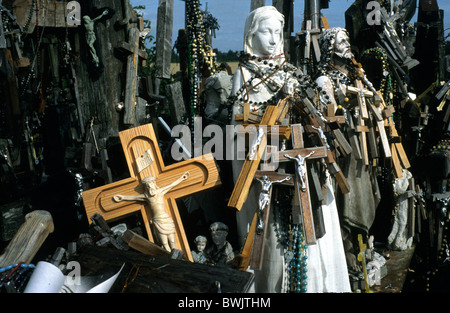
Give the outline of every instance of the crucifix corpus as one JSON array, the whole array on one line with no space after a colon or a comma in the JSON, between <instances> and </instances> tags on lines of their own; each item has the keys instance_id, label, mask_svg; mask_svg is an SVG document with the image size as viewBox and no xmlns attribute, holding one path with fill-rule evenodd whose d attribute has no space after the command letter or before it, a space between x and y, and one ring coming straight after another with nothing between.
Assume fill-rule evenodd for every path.
<instances>
[{"instance_id":1,"label":"crucifix corpus","mask_svg":"<svg viewBox=\"0 0 450 313\"><path fill-rule=\"evenodd\" d=\"M296 165L294 189L294 195L292 209L292 222L295 224L303 224L305 240L308 245L315 244L316 240L313 215L311 209L311 203L309 189L308 174L306 166L306 159L312 159L325 158L328 156L326 146L306 148L304 147L302 124L297 124L290 126L292 127L291 136L293 149L288 151L282 151L278 153L278 162L295 161ZM320 190L315 192L323 192ZM319 194L316 198L320 198Z\"/></svg>"},{"instance_id":2,"label":"crucifix corpus","mask_svg":"<svg viewBox=\"0 0 450 313\"><path fill-rule=\"evenodd\" d=\"M255 213L254 220L257 223L252 222L252 228L249 232L248 239L253 241L251 259L251 268L256 269L261 269L262 259L264 247L264 239L267 227L268 218L269 218L272 194L272 188L274 184L289 183L292 179L291 175L281 174L274 172L260 171L255 175L255 179L261 184L261 189L258 201L258 207Z\"/></svg>"},{"instance_id":3,"label":"crucifix corpus","mask_svg":"<svg viewBox=\"0 0 450 313\"><path fill-rule=\"evenodd\" d=\"M91 216L96 213L101 214L106 221L117 220L127 215L137 212L141 213L149 241L155 242L153 234L162 235L160 244L164 245L167 250L176 248L184 252L187 259L193 260L176 202L177 199L217 186L221 184L217 168L212 153L184 161L165 166L158 145L152 124L147 124L142 126L129 129L119 133L131 177L120 181L83 192L83 199L87 216Z\"/></svg>"}]
</instances>

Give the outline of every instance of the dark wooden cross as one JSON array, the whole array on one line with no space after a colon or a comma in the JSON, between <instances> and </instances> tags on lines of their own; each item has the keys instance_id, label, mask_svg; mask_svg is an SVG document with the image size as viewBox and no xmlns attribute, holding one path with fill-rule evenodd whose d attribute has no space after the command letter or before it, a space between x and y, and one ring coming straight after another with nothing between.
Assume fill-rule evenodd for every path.
<instances>
[{"instance_id":1,"label":"dark wooden cross","mask_svg":"<svg viewBox=\"0 0 450 313\"><path fill-rule=\"evenodd\" d=\"M173 19L174 0L159 0L158 3L157 19L156 46L156 56L155 68L156 70L155 75L157 78L170 79L170 68L172 48L172 41Z\"/></svg>"},{"instance_id":2,"label":"dark wooden cross","mask_svg":"<svg viewBox=\"0 0 450 313\"><path fill-rule=\"evenodd\" d=\"M126 125L135 125L135 107L138 105L136 93L137 93L138 72L139 58L143 59L147 59L147 52L143 49L140 48L140 42L139 35L140 29L133 23L137 22L131 18L131 15L128 1L123 1L125 16L123 20L119 21L119 25L126 25L127 41L120 41L118 49L127 55L126 60L126 80L124 100L123 99L124 110L123 123Z\"/></svg>"},{"instance_id":3,"label":"dark wooden cross","mask_svg":"<svg viewBox=\"0 0 450 313\"><path fill-rule=\"evenodd\" d=\"M301 171L296 170L295 177L295 184L292 211L292 222L295 224L302 224L304 229L305 240L308 245L316 244L316 239L314 225L309 188L308 173L306 167L306 160L322 158L327 158L327 150L325 146L305 148L303 138L303 129L301 124L295 124L290 127L292 127L291 137L293 149L291 150L278 152L278 162L285 162L290 161L294 158L302 157L306 158L303 163ZM303 174L303 178L299 176ZM322 192L321 190L314 192Z\"/></svg>"},{"instance_id":4,"label":"dark wooden cross","mask_svg":"<svg viewBox=\"0 0 450 313\"><path fill-rule=\"evenodd\" d=\"M143 187L141 181L145 178L151 176L156 178L156 184L161 187L169 185L185 172L189 172L189 178L170 190L165 196L165 209L174 221L176 230L176 242L178 249L182 250L188 259L192 261L192 256L175 200L221 184L219 175L212 154L206 155L165 166L163 160L153 128L152 124L147 124L142 126L129 129L119 133L131 177L123 180L83 192L83 200L88 218L98 212L107 221L117 220L127 215L137 212L141 213L149 240L154 242L150 222L152 217L150 208L143 202L127 201L115 202L112 197L116 195L135 196L143 193Z\"/></svg>"}]
</instances>

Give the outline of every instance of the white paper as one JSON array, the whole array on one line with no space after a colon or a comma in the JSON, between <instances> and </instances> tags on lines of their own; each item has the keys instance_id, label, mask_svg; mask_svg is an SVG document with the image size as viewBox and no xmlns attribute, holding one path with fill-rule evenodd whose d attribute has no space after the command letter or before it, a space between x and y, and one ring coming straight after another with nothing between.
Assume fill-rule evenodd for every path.
<instances>
[{"instance_id":1,"label":"white paper","mask_svg":"<svg viewBox=\"0 0 450 313\"><path fill-rule=\"evenodd\" d=\"M58 267L48 262L39 261L23 293L108 293L110 289L121 272L124 266L124 263L119 271L114 275L109 274L105 274L92 277L88 276L79 278L78 283L73 284L73 277L64 275Z\"/></svg>"},{"instance_id":2,"label":"white paper","mask_svg":"<svg viewBox=\"0 0 450 313\"><path fill-rule=\"evenodd\" d=\"M44 261L38 262L28 283L23 293L58 293L65 281L65 277L59 268L52 264Z\"/></svg>"}]
</instances>

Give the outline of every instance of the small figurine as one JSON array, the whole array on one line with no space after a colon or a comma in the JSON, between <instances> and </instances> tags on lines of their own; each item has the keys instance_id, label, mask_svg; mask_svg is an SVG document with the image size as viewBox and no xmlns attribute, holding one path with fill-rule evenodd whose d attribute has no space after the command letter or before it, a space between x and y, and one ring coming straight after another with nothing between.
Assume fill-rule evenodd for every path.
<instances>
[{"instance_id":1,"label":"small figurine","mask_svg":"<svg viewBox=\"0 0 450 313\"><path fill-rule=\"evenodd\" d=\"M207 250L208 259L208 263L212 265L221 264L230 264L234 259L234 254L233 249L230 243L226 239L229 230L228 226L221 222L216 222L210 225L210 232L212 240L214 245Z\"/></svg>"},{"instance_id":2,"label":"small figurine","mask_svg":"<svg viewBox=\"0 0 450 313\"><path fill-rule=\"evenodd\" d=\"M207 262L207 257L205 251L206 246L207 242L207 238L204 236L199 235L195 238L194 242L196 245L197 250L196 251L192 251L192 255L194 262L204 264L208 263Z\"/></svg>"},{"instance_id":3,"label":"small figurine","mask_svg":"<svg viewBox=\"0 0 450 313\"><path fill-rule=\"evenodd\" d=\"M172 183L164 187L158 187L156 184L156 179L153 177L148 177L142 180L145 187L144 193L136 196L130 196L116 195L112 198L117 202L124 201L146 201L151 209L152 215L151 223L154 227L154 231L159 238L165 249L170 252L172 249L176 249L175 234L175 225L172 218L165 210L164 195L183 181L189 178L189 172L185 172L183 175Z\"/></svg>"},{"instance_id":4,"label":"small figurine","mask_svg":"<svg viewBox=\"0 0 450 313\"><path fill-rule=\"evenodd\" d=\"M264 229L264 223L263 218L265 210L269 207L271 199L271 188L274 183L281 183L287 180L289 180L292 178L290 176L276 181L271 181L267 175L263 175L262 179L256 178L261 184L261 190L259 198L258 220L256 228L257 233L261 233Z\"/></svg>"},{"instance_id":5,"label":"small figurine","mask_svg":"<svg viewBox=\"0 0 450 313\"><path fill-rule=\"evenodd\" d=\"M95 22L97 21L109 13L109 9L105 9L97 18L92 19L88 16L87 15L83 16L83 24L86 30L86 39L92 59L93 64L94 63L95 67L99 67L99 59L97 55L96 51L94 47L94 44L96 40L96 37L94 29Z\"/></svg>"}]
</instances>

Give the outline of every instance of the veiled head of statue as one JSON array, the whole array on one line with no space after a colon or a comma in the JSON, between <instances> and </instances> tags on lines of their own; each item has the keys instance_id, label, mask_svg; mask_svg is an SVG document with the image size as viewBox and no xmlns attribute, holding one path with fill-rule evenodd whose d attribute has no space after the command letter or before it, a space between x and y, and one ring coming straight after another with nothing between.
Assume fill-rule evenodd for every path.
<instances>
[{"instance_id":1,"label":"veiled head of statue","mask_svg":"<svg viewBox=\"0 0 450 313\"><path fill-rule=\"evenodd\" d=\"M284 17L274 6L263 6L251 12L246 19L244 41L244 52L254 55L264 57L276 56L282 54L284 48L283 39Z\"/></svg>"}]
</instances>

